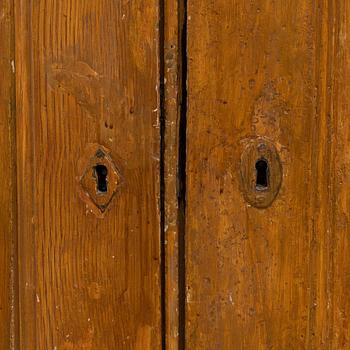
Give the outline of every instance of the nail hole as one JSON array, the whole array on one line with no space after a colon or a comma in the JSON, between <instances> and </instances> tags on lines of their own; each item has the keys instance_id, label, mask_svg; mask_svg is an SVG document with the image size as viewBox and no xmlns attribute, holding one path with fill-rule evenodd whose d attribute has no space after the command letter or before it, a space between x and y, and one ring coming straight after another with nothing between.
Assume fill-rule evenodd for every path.
<instances>
[{"instance_id":1,"label":"nail hole","mask_svg":"<svg viewBox=\"0 0 350 350\"><path fill-rule=\"evenodd\" d=\"M261 191L267 190L269 181L269 169L268 162L264 159L259 159L256 163L255 168L256 166L256 190Z\"/></svg>"},{"instance_id":2,"label":"nail hole","mask_svg":"<svg viewBox=\"0 0 350 350\"><path fill-rule=\"evenodd\" d=\"M96 165L94 168L96 180L97 182L97 192L100 193L105 193L108 191L107 180L108 170L106 166L104 165Z\"/></svg>"},{"instance_id":3,"label":"nail hole","mask_svg":"<svg viewBox=\"0 0 350 350\"><path fill-rule=\"evenodd\" d=\"M106 128L113 129L113 124L108 124L106 120L104 124Z\"/></svg>"}]
</instances>

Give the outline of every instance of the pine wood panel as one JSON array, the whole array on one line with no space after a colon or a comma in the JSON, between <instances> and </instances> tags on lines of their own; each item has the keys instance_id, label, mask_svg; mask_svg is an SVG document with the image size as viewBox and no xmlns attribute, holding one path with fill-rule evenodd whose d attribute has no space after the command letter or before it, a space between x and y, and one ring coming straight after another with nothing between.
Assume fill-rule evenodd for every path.
<instances>
[{"instance_id":1,"label":"pine wood panel","mask_svg":"<svg viewBox=\"0 0 350 350\"><path fill-rule=\"evenodd\" d=\"M159 160L160 156L159 103L158 2L99 0L95 1L51 0L28 1L16 0L17 135L20 297L20 333L21 349L31 350L106 349L159 349L161 344L160 317L160 279ZM79 182L86 161L92 157L91 144L103 145L121 175L117 192L103 218L98 218L79 196L81 189Z\"/></svg>"},{"instance_id":2,"label":"pine wood panel","mask_svg":"<svg viewBox=\"0 0 350 350\"><path fill-rule=\"evenodd\" d=\"M11 1L2 1L0 5L0 73L1 80L0 85L0 132L1 136L0 159L0 172L2 179L0 186L0 201L1 205L0 216L0 276L1 280L0 297L0 349L13 349L16 344L17 336L17 300L16 287L17 283L16 256L16 193L15 148L15 120L14 59L14 27L13 6Z\"/></svg>"},{"instance_id":3,"label":"pine wood panel","mask_svg":"<svg viewBox=\"0 0 350 350\"><path fill-rule=\"evenodd\" d=\"M350 340L348 291L349 255L349 187L346 182L349 170L349 106L347 99L349 92L349 5L344 1L224 1L195 1L188 2L188 93L189 98L187 147L186 280L187 285L186 312L186 345L191 349L348 349ZM282 163L283 177L280 191L272 205L266 209L256 209L245 202L240 181L240 156L251 140L258 136L266 137L275 145Z\"/></svg>"}]
</instances>

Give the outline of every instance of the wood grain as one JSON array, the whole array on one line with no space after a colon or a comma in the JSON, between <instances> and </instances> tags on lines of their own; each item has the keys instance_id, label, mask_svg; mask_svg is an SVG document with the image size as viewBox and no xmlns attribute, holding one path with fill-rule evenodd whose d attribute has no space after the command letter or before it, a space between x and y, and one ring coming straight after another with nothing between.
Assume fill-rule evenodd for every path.
<instances>
[{"instance_id":1,"label":"wood grain","mask_svg":"<svg viewBox=\"0 0 350 350\"><path fill-rule=\"evenodd\" d=\"M327 44L329 48L327 57L328 71L328 82L325 94L328 98L328 126L330 135L331 179L331 195L327 204L327 212L331 206L332 210L329 214L332 230L329 234L329 241L330 249L328 257L329 261L329 271L327 280L329 309L329 320L328 337L325 341L331 344L330 348L337 349L345 349L350 347L350 304L348 296L349 289L350 257L349 253L350 245L350 223L349 219L350 207L350 190L349 186L350 164L350 158L349 154L350 148L350 122L349 117L350 107L348 100L350 89L350 48L348 36L350 32L350 3L345 1L332 1L330 5L329 16L327 20L328 26L329 39Z\"/></svg>"},{"instance_id":2,"label":"wood grain","mask_svg":"<svg viewBox=\"0 0 350 350\"><path fill-rule=\"evenodd\" d=\"M3 282L0 291L0 349L47 350L161 349L225 349L337 350L350 348L350 302L348 297L350 266L349 210L350 129L348 97L350 93L350 47L347 36L350 30L350 5L344 0L296 1L185 1L39 0L4 0L0 5L0 128L2 139L0 153L1 197L0 274ZM248 184L254 183L253 169L256 153L248 153L250 145L261 138L271 145L274 160L281 161L282 177L267 208L256 208L247 202L240 175L249 173ZM102 163L111 171L108 186L115 182L112 200L97 191L94 165ZM182 217L184 206L184 159L187 157L186 218ZM183 145L185 111L188 93L187 145ZM183 22L187 15L187 50ZM185 242L186 267L182 257ZM247 168L241 161L248 158Z\"/></svg>"},{"instance_id":3,"label":"wood grain","mask_svg":"<svg viewBox=\"0 0 350 350\"><path fill-rule=\"evenodd\" d=\"M106 349L159 349L161 343L160 320L160 279L159 162L160 136L159 127L158 2L99 0L95 1L51 0L28 1L16 0L16 61L18 196L19 224L20 314L20 335L21 349L31 350ZM76 178L81 176L78 161L86 156L90 144L100 144L110 151L110 155L123 177L123 182L110 204L103 219L96 217L79 197L80 188Z\"/></svg>"},{"instance_id":4,"label":"wood grain","mask_svg":"<svg viewBox=\"0 0 350 350\"><path fill-rule=\"evenodd\" d=\"M195 1L189 2L188 14L189 106L188 114L186 248L187 315L186 345L190 349L348 349L350 345L348 287L349 261L349 187L347 183L349 168L349 67L349 4L344 1L265 1ZM239 167L241 155L247 142L256 136L267 137L275 145L283 166L282 186L276 199L268 209L257 209L247 204L239 188Z\"/></svg>"},{"instance_id":5,"label":"wood grain","mask_svg":"<svg viewBox=\"0 0 350 350\"><path fill-rule=\"evenodd\" d=\"M13 6L12 1L1 1L0 8L0 75L1 79L0 86L0 132L1 136L0 159L0 172L2 179L0 186L0 201L1 205L0 216L0 276L1 280L0 297L0 349L14 349L17 344L17 284L16 251L17 247L16 226L16 184L15 153L15 125L14 54L14 25Z\"/></svg>"},{"instance_id":6,"label":"wood grain","mask_svg":"<svg viewBox=\"0 0 350 350\"><path fill-rule=\"evenodd\" d=\"M164 232L165 268L165 313L164 317L165 323L165 343L166 349L173 350L179 349L179 272L179 242L181 233L179 230L179 208L178 199L180 190L178 181L179 175L179 169L178 165L179 157L180 104L182 95L181 90L181 73L182 65L181 61L183 53L182 48L182 40L181 36L182 32L181 24L184 21L183 16L184 12L182 2L175 0L164 0L164 34L163 43L164 73L164 128L163 132L164 142Z\"/></svg>"}]
</instances>

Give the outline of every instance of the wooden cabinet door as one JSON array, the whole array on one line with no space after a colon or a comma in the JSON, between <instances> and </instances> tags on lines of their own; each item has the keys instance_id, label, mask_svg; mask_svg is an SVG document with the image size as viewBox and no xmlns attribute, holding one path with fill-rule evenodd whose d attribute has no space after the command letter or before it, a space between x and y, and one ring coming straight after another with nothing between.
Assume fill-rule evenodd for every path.
<instances>
[{"instance_id":1,"label":"wooden cabinet door","mask_svg":"<svg viewBox=\"0 0 350 350\"><path fill-rule=\"evenodd\" d=\"M205 1L188 0L188 70L186 244L186 349L350 349L349 287L350 257L349 212L350 208L349 185L349 92L350 58L349 43L350 25L349 18L350 4L346 1L256 1L234 0ZM265 158L265 171L257 161ZM280 189L276 182L281 170ZM258 171L267 172L259 178Z\"/></svg>"},{"instance_id":2,"label":"wooden cabinet door","mask_svg":"<svg viewBox=\"0 0 350 350\"><path fill-rule=\"evenodd\" d=\"M161 349L160 197L159 163L160 155L159 104L159 5L157 1L68 0L4 1L0 4L1 139L0 157L1 185L1 265L0 270L3 285L0 289L0 348L29 350L116 349Z\"/></svg>"},{"instance_id":3,"label":"wooden cabinet door","mask_svg":"<svg viewBox=\"0 0 350 350\"><path fill-rule=\"evenodd\" d=\"M348 96L350 92L350 43L350 3L344 0L311 1L225 0L3 0L0 4L0 145L0 279L0 350L179 350L303 350L350 349L350 253L349 217L350 125Z\"/></svg>"}]
</instances>

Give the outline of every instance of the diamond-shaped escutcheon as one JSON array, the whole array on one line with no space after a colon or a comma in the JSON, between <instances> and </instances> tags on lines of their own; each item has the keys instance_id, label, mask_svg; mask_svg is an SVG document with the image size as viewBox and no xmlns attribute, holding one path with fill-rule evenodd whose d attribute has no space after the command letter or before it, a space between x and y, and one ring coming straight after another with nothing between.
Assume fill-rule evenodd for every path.
<instances>
[{"instance_id":1,"label":"diamond-shaped escutcheon","mask_svg":"<svg viewBox=\"0 0 350 350\"><path fill-rule=\"evenodd\" d=\"M93 213L94 213L99 217L103 217L106 210L112 202L113 197L114 197L121 182L122 177L109 152L106 148L100 145L91 145L80 166L82 175L79 177L79 181L81 189L80 193L82 198Z\"/></svg>"}]
</instances>

